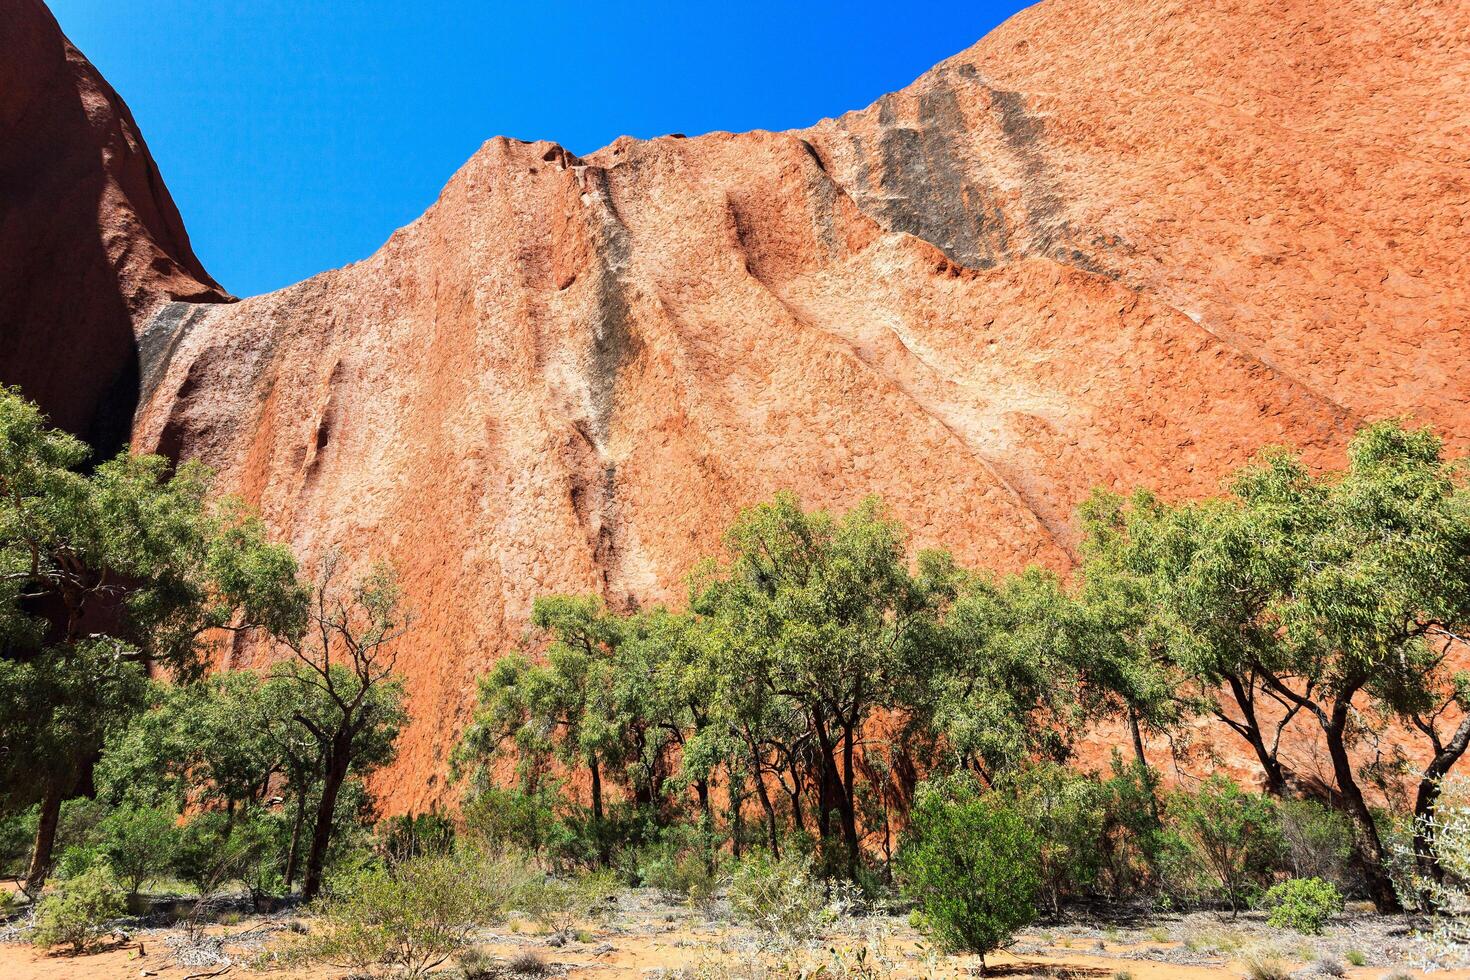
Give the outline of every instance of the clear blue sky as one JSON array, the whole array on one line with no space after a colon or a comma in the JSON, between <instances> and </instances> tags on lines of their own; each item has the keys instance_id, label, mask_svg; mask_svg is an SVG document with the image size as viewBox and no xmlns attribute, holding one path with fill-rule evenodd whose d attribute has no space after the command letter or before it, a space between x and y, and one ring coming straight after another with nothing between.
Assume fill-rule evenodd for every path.
<instances>
[{"instance_id":1,"label":"clear blue sky","mask_svg":"<svg viewBox=\"0 0 1470 980\"><path fill-rule=\"evenodd\" d=\"M48 0L64 30L101 70L132 108L179 206L201 259L226 288L243 296L280 287L373 253L392 231L420 215L453 173L484 140L496 135L555 140L577 153L588 153L619 136L794 128L868 104L884 92L902 87L939 60L966 48L1027 2L1001 0L935 5L870 0L714 3L397 0Z\"/></svg>"}]
</instances>

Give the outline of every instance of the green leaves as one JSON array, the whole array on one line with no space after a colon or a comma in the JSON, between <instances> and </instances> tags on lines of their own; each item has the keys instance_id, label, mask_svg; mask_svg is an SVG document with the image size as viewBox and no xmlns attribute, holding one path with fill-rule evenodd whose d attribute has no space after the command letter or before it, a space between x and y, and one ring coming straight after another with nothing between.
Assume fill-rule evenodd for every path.
<instances>
[{"instance_id":1,"label":"green leaves","mask_svg":"<svg viewBox=\"0 0 1470 980\"><path fill-rule=\"evenodd\" d=\"M966 773L922 785L912 812L910 827L897 859L903 893L914 900L921 914L923 927L945 951L967 951L983 956L1009 943L1012 934L1036 917L1035 903L1041 884L1039 875L1040 849L1034 831L1001 794L987 793Z\"/></svg>"}]
</instances>

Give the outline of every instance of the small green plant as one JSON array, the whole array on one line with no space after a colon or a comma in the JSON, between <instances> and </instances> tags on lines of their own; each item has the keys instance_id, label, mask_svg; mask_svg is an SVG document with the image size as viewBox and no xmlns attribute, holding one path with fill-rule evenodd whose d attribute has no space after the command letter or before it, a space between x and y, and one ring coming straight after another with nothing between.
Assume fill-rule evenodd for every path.
<instances>
[{"instance_id":1,"label":"small green plant","mask_svg":"<svg viewBox=\"0 0 1470 980\"><path fill-rule=\"evenodd\" d=\"M1054 918L1060 917L1063 899L1089 889L1098 878L1103 856L1097 842L1103 837L1106 818L1106 791L1095 778L1081 775L1060 764L1049 764L1028 768L1007 781L1006 790L1014 798L1017 811L1031 827L1040 847L1040 874L1042 890Z\"/></svg>"},{"instance_id":2,"label":"small green plant","mask_svg":"<svg viewBox=\"0 0 1470 980\"><path fill-rule=\"evenodd\" d=\"M1325 924L1332 916L1341 912L1344 906L1342 895L1333 884L1318 878L1293 878L1274 886L1266 892L1262 905L1269 910L1267 923L1278 928L1289 928L1308 935L1320 934Z\"/></svg>"},{"instance_id":3,"label":"small green plant","mask_svg":"<svg viewBox=\"0 0 1470 980\"><path fill-rule=\"evenodd\" d=\"M174 860L178 836L176 814L160 808L125 806L113 810L96 826L101 839L99 850L130 897L136 896L145 882L166 872Z\"/></svg>"},{"instance_id":4,"label":"small green plant","mask_svg":"<svg viewBox=\"0 0 1470 980\"><path fill-rule=\"evenodd\" d=\"M521 950L512 956L507 964L508 972L517 977L543 977L549 975L552 971L550 967L538 953L532 950Z\"/></svg>"},{"instance_id":5,"label":"small green plant","mask_svg":"<svg viewBox=\"0 0 1470 980\"><path fill-rule=\"evenodd\" d=\"M1361 951L1355 950L1350 950L1345 953L1345 958L1348 964L1355 967L1362 967L1367 965L1367 957Z\"/></svg>"},{"instance_id":6,"label":"small green plant","mask_svg":"<svg viewBox=\"0 0 1470 980\"><path fill-rule=\"evenodd\" d=\"M1266 880L1279 857L1282 845L1274 804L1266 795L1244 791L1230 778L1218 774L1203 783L1195 792L1179 790L1170 796L1167 807L1171 836L1171 863L1176 870L1176 889L1191 875L1202 883L1206 892L1224 900L1234 916Z\"/></svg>"},{"instance_id":7,"label":"small green plant","mask_svg":"<svg viewBox=\"0 0 1470 980\"><path fill-rule=\"evenodd\" d=\"M638 854L636 873L638 881L643 885L657 889L667 898L699 905L710 901L721 881L712 846L702 846L705 842L681 840L679 835L667 834L663 839L642 849Z\"/></svg>"},{"instance_id":8,"label":"small green plant","mask_svg":"<svg viewBox=\"0 0 1470 980\"><path fill-rule=\"evenodd\" d=\"M384 964L405 978L420 978L469 945L471 934L478 928L501 920L526 888L530 876L522 862L513 858L461 854L428 856L407 860L386 871L367 872L335 889L316 905L321 925L297 945L297 955L305 959L323 961L364 973Z\"/></svg>"},{"instance_id":9,"label":"small green plant","mask_svg":"<svg viewBox=\"0 0 1470 980\"><path fill-rule=\"evenodd\" d=\"M729 900L736 919L761 931L774 946L793 947L812 939L833 917L823 896L823 885L814 872L812 858L788 852L778 861L761 854L748 857L735 871L729 891Z\"/></svg>"},{"instance_id":10,"label":"small green plant","mask_svg":"<svg viewBox=\"0 0 1470 980\"><path fill-rule=\"evenodd\" d=\"M55 876L62 880L77 877L98 866L106 863L100 848L94 845L70 845L61 850L55 864Z\"/></svg>"},{"instance_id":11,"label":"small green plant","mask_svg":"<svg viewBox=\"0 0 1470 980\"><path fill-rule=\"evenodd\" d=\"M1340 813L1311 800L1284 800L1277 803L1278 823L1282 839L1284 864L1294 878L1319 878L1341 885L1349 881L1352 855L1352 831L1348 820Z\"/></svg>"},{"instance_id":12,"label":"small green plant","mask_svg":"<svg viewBox=\"0 0 1470 980\"><path fill-rule=\"evenodd\" d=\"M911 814L910 827L897 859L903 891L919 906L926 929L945 950L978 953L983 971L987 954L1010 943L1014 932L1036 919L1035 900L1041 886L1038 870L1039 845L1029 824L997 794L987 794L969 774L961 774L923 785Z\"/></svg>"},{"instance_id":13,"label":"small green plant","mask_svg":"<svg viewBox=\"0 0 1470 980\"><path fill-rule=\"evenodd\" d=\"M524 909L550 934L564 938L574 938L581 924L594 916L610 896L615 896L620 889L620 883L611 871L601 871L573 877L542 876L528 884L523 890L521 903Z\"/></svg>"},{"instance_id":14,"label":"small green plant","mask_svg":"<svg viewBox=\"0 0 1470 980\"><path fill-rule=\"evenodd\" d=\"M101 864L61 883L55 890L41 899L37 906L32 939L35 945L48 948L59 945L66 945L79 954L99 934L107 922L122 915L126 907L124 894L109 869Z\"/></svg>"},{"instance_id":15,"label":"small green plant","mask_svg":"<svg viewBox=\"0 0 1470 980\"><path fill-rule=\"evenodd\" d=\"M390 817L378 826L379 850L387 861L394 863L426 855L448 853L454 845L455 829L452 820L435 810L418 814L408 814Z\"/></svg>"}]
</instances>

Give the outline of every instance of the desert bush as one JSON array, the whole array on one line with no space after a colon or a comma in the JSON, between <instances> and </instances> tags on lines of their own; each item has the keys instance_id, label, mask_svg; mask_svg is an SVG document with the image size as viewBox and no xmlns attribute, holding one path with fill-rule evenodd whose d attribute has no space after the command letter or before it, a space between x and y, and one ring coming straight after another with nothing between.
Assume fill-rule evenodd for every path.
<instances>
[{"instance_id":1,"label":"desert bush","mask_svg":"<svg viewBox=\"0 0 1470 980\"><path fill-rule=\"evenodd\" d=\"M978 953L984 970L985 955L1008 944L1014 932L1036 918L1035 902L1040 886L1040 846L1025 819L999 795L986 792L966 773L922 785L910 817L910 825L897 858L903 892L916 902L924 929L946 950Z\"/></svg>"},{"instance_id":2,"label":"desert bush","mask_svg":"<svg viewBox=\"0 0 1470 980\"><path fill-rule=\"evenodd\" d=\"M364 972L383 965L405 978L420 978L468 946L474 929L500 921L525 889L529 876L525 863L516 858L473 853L414 857L386 870L368 872L333 889L315 905L321 924L296 947L296 956Z\"/></svg>"},{"instance_id":3,"label":"desert bush","mask_svg":"<svg viewBox=\"0 0 1470 980\"><path fill-rule=\"evenodd\" d=\"M25 810L0 817L0 877L18 877L25 874L36 831L36 806Z\"/></svg>"},{"instance_id":4,"label":"desert bush","mask_svg":"<svg viewBox=\"0 0 1470 980\"><path fill-rule=\"evenodd\" d=\"M59 850L54 863L54 875L59 879L64 880L76 877L106 863L100 847L96 845L71 845Z\"/></svg>"},{"instance_id":5,"label":"desert bush","mask_svg":"<svg viewBox=\"0 0 1470 980\"><path fill-rule=\"evenodd\" d=\"M57 877L65 879L84 874L102 862L99 825L108 813L107 807L97 801L84 798L77 798L63 802L59 814L51 869ZM37 823L37 808L33 807L20 816L11 833L25 835L24 840L19 842L15 874L24 874L29 861Z\"/></svg>"},{"instance_id":6,"label":"desert bush","mask_svg":"<svg viewBox=\"0 0 1470 980\"><path fill-rule=\"evenodd\" d=\"M1417 870L1412 841L1412 827L1402 828L1393 848L1400 871L1399 890L1406 903L1421 905L1430 916L1430 966L1451 967L1463 964L1470 955L1470 886L1470 778L1459 776L1443 780L1432 818L1422 824L1422 834L1433 854L1439 875L1421 875Z\"/></svg>"},{"instance_id":7,"label":"desert bush","mask_svg":"<svg viewBox=\"0 0 1470 980\"><path fill-rule=\"evenodd\" d=\"M1279 958L1264 952L1255 952L1245 959L1246 980L1290 980L1292 974L1289 966Z\"/></svg>"},{"instance_id":8,"label":"desert bush","mask_svg":"<svg viewBox=\"0 0 1470 980\"><path fill-rule=\"evenodd\" d=\"M528 793L519 790L488 787L478 793L463 806L464 835L482 845L524 851L550 863L562 864L566 855L576 850L574 835L561 812L570 806L559 798L554 789Z\"/></svg>"},{"instance_id":9,"label":"desert bush","mask_svg":"<svg viewBox=\"0 0 1470 980\"><path fill-rule=\"evenodd\" d=\"M1015 799L1018 811L1027 822L1039 844L1039 871L1042 890L1054 915L1060 915L1063 898L1083 893L1097 881L1103 858L1100 842L1103 838L1106 819L1105 792L1097 780L1077 773L1059 764L1050 764L1024 770L1006 786Z\"/></svg>"},{"instance_id":10,"label":"desert bush","mask_svg":"<svg viewBox=\"0 0 1470 980\"><path fill-rule=\"evenodd\" d=\"M266 911L271 900L285 894L284 874L289 846L290 826L284 815L253 808L237 820L230 834L230 856L228 872L246 886L256 910Z\"/></svg>"},{"instance_id":11,"label":"desert bush","mask_svg":"<svg viewBox=\"0 0 1470 980\"><path fill-rule=\"evenodd\" d=\"M174 861L178 835L176 814L159 808L124 805L115 809L99 822L97 830L101 840L98 850L130 897L135 896L147 881L167 872Z\"/></svg>"},{"instance_id":12,"label":"desert bush","mask_svg":"<svg viewBox=\"0 0 1470 980\"><path fill-rule=\"evenodd\" d=\"M638 884L658 889L666 898L700 904L711 900L721 881L719 863L711 836L694 827L673 827L665 831L656 842L637 851L634 873Z\"/></svg>"},{"instance_id":13,"label":"desert bush","mask_svg":"<svg viewBox=\"0 0 1470 980\"><path fill-rule=\"evenodd\" d=\"M455 839L455 828L452 820L435 810L419 814L408 814L390 817L378 826L379 850L391 864L427 855L448 853L453 847Z\"/></svg>"},{"instance_id":14,"label":"desert bush","mask_svg":"<svg viewBox=\"0 0 1470 980\"><path fill-rule=\"evenodd\" d=\"M732 912L737 920L761 931L772 944L782 947L795 947L813 938L821 928L832 920L833 914L824 896L823 882L816 876L812 856L788 852L776 861L762 852L746 857L735 869L728 894Z\"/></svg>"},{"instance_id":15,"label":"desert bush","mask_svg":"<svg viewBox=\"0 0 1470 980\"><path fill-rule=\"evenodd\" d=\"M1269 888L1263 899L1262 906L1268 910L1268 924L1278 928L1289 928L1305 934L1319 935L1327 921L1333 916L1341 912L1344 906L1342 895L1332 883L1319 878L1293 878Z\"/></svg>"},{"instance_id":16,"label":"desert bush","mask_svg":"<svg viewBox=\"0 0 1470 980\"><path fill-rule=\"evenodd\" d=\"M123 891L108 868L99 864L92 869L62 882L40 900L36 908L32 940L36 945L48 948L59 945L67 945L75 952L82 952L108 922L125 913L126 903Z\"/></svg>"},{"instance_id":17,"label":"desert bush","mask_svg":"<svg viewBox=\"0 0 1470 980\"><path fill-rule=\"evenodd\" d=\"M1353 838L1351 825L1342 814L1311 800L1284 800L1277 803L1277 815L1282 844L1284 865L1294 878L1320 878L1345 888L1350 882Z\"/></svg>"},{"instance_id":18,"label":"desert bush","mask_svg":"<svg viewBox=\"0 0 1470 980\"><path fill-rule=\"evenodd\" d=\"M179 832L173 864L173 869L180 879L193 885L201 895L208 895L240 877L244 841L235 831L235 825L223 811L210 810L195 815Z\"/></svg>"},{"instance_id":19,"label":"desert bush","mask_svg":"<svg viewBox=\"0 0 1470 980\"><path fill-rule=\"evenodd\" d=\"M621 886L617 876L612 871L602 870L584 874L565 876L541 875L530 881L522 892L521 907L548 932L554 935L568 937L595 916L608 900L619 892Z\"/></svg>"},{"instance_id":20,"label":"desert bush","mask_svg":"<svg viewBox=\"0 0 1470 980\"><path fill-rule=\"evenodd\" d=\"M1186 895L1195 888L1224 900L1234 916L1268 880L1280 857L1282 846L1273 801L1261 794L1246 792L1227 776L1217 775L1204 782L1196 791L1176 790L1167 801L1168 826L1172 834L1171 887Z\"/></svg>"},{"instance_id":21,"label":"desert bush","mask_svg":"<svg viewBox=\"0 0 1470 980\"><path fill-rule=\"evenodd\" d=\"M1100 784L1103 819L1098 858L1098 885L1112 898L1119 899L1139 893L1156 884L1165 835L1153 818L1159 781L1154 770L1136 762L1127 762L1115 751L1112 760L1112 774Z\"/></svg>"}]
</instances>

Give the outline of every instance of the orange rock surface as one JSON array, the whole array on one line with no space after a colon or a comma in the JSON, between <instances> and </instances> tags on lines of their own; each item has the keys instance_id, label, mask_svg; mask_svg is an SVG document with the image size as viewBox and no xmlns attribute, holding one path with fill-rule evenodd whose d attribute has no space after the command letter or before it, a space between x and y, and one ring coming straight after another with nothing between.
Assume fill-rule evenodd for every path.
<instances>
[{"instance_id":1,"label":"orange rock surface","mask_svg":"<svg viewBox=\"0 0 1470 980\"><path fill-rule=\"evenodd\" d=\"M55 423L86 437L104 451L113 451L127 441L140 384L138 342L150 312L168 298L214 303L228 298L194 257L183 224L129 111L108 84L62 34L42 0L7 0L0 4L0 382L19 385L46 408Z\"/></svg>"},{"instance_id":2,"label":"orange rock surface","mask_svg":"<svg viewBox=\"0 0 1470 980\"><path fill-rule=\"evenodd\" d=\"M843 509L876 492L912 530L915 546L946 545L969 564L1068 566L1078 539L1072 511L1091 487L1151 485L1176 496L1206 493L1264 443L1294 443L1315 463L1332 464L1363 419L1410 414L1470 447L1470 394L1460 375L1469 355L1470 7L1456 0L1138 0L1045 0L893 96L805 131L619 141L581 160L551 142L489 141L448 184L436 205L365 261L235 305L172 302L133 311L142 378L134 444L209 462L309 559L330 547L395 562L420 619L399 660L410 680L413 719L396 766L379 783L392 810L443 798L445 758L472 705L474 675L523 640L532 599L548 592L599 590L615 605L681 600L683 577L741 507L788 487L810 504Z\"/></svg>"}]
</instances>

